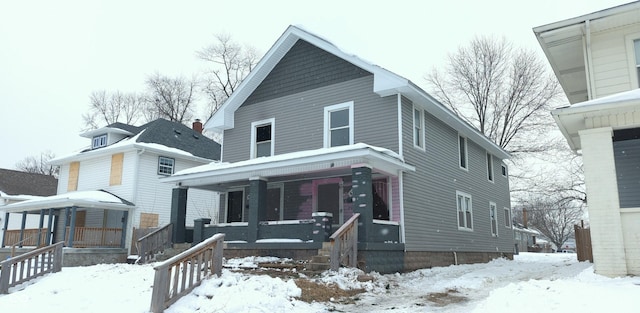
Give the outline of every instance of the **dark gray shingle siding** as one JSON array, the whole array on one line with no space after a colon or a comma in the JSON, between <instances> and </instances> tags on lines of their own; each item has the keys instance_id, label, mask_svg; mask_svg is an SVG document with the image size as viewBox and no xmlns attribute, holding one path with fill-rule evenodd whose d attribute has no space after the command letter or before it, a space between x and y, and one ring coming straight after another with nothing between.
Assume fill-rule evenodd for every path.
<instances>
[{"instance_id":1,"label":"dark gray shingle siding","mask_svg":"<svg viewBox=\"0 0 640 313\"><path fill-rule=\"evenodd\" d=\"M22 195L45 196L55 195L57 192L57 183L58 181L55 177L48 175L29 173L14 170L4 169L0 169L0 191L1 191L9 195Z\"/></svg>"}]
</instances>

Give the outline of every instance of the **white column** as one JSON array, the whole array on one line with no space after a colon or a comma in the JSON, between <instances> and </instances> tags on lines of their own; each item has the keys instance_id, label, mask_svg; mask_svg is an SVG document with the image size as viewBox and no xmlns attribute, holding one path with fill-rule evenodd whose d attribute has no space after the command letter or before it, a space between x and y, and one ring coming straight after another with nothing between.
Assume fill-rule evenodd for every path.
<instances>
[{"instance_id":1,"label":"white column","mask_svg":"<svg viewBox=\"0 0 640 313\"><path fill-rule=\"evenodd\" d=\"M595 272L602 275L613 277L627 275L627 269L625 257L624 243L620 213L619 202L612 137L614 130L610 127L583 130L579 132L582 149L589 218L590 223Z\"/></svg>"}]
</instances>

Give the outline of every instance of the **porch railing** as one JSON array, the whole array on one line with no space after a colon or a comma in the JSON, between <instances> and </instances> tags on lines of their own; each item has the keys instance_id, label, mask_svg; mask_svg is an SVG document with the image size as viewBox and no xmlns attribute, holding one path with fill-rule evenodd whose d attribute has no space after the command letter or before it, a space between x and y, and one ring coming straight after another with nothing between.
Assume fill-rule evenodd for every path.
<instances>
[{"instance_id":1,"label":"porch railing","mask_svg":"<svg viewBox=\"0 0 640 313\"><path fill-rule=\"evenodd\" d=\"M224 239L225 235L219 233L189 249L159 264L154 267L155 273L150 310L153 313L161 312L183 296L187 294L196 287L211 274L221 275Z\"/></svg>"},{"instance_id":2,"label":"porch railing","mask_svg":"<svg viewBox=\"0 0 640 313\"><path fill-rule=\"evenodd\" d=\"M46 236L47 228L40 229L36 228L34 229L24 229L22 242L20 239L21 230L6 230L5 235L5 245L10 246L16 245L29 246L37 246L37 247L46 245ZM38 244L38 239L40 230L40 241Z\"/></svg>"},{"instance_id":3,"label":"porch railing","mask_svg":"<svg viewBox=\"0 0 640 313\"><path fill-rule=\"evenodd\" d=\"M121 247L122 232L122 228L112 228L90 227L75 227L73 242L72 246L80 248L95 247ZM67 227L65 242L69 243L70 227Z\"/></svg>"},{"instance_id":4,"label":"porch railing","mask_svg":"<svg viewBox=\"0 0 640 313\"><path fill-rule=\"evenodd\" d=\"M172 224L170 223L148 234L137 240L136 245L139 257L137 262L142 263L146 263L152 260L157 253L163 252L166 248L170 248L172 245Z\"/></svg>"},{"instance_id":5,"label":"porch railing","mask_svg":"<svg viewBox=\"0 0 640 313\"><path fill-rule=\"evenodd\" d=\"M351 267L356 267L357 263L357 251L358 229L358 219L360 214L356 213L335 232L330 237L331 250L330 255L330 266L331 270L336 271L338 270L341 264Z\"/></svg>"},{"instance_id":6,"label":"porch railing","mask_svg":"<svg viewBox=\"0 0 640 313\"><path fill-rule=\"evenodd\" d=\"M58 243L37 249L19 256L10 258L4 261L0 262L0 294L7 294L9 288L48 273L60 271L62 266L63 242Z\"/></svg>"}]
</instances>

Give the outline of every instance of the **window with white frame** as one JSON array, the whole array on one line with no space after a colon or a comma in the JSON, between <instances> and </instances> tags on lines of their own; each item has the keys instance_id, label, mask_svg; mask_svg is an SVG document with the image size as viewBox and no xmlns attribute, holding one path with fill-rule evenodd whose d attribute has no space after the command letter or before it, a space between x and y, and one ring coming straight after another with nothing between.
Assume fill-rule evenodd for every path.
<instances>
[{"instance_id":1,"label":"window with white frame","mask_svg":"<svg viewBox=\"0 0 640 313\"><path fill-rule=\"evenodd\" d=\"M634 48L634 52L635 58L634 58L636 78L638 79L639 85L640 83L640 39L635 39L633 42Z\"/></svg>"},{"instance_id":2,"label":"window with white frame","mask_svg":"<svg viewBox=\"0 0 640 313\"><path fill-rule=\"evenodd\" d=\"M172 175L174 172L175 159L171 158L160 156L158 160L158 174L163 175Z\"/></svg>"},{"instance_id":3,"label":"window with white frame","mask_svg":"<svg viewBox=\"0 0 640 313\"><path fill-rule=\"evenodd\" d=\"M425 127L423 111L424 110L414 107L413 114L413 128L414 130L413 135L413 139L414 147L424 150L425 148L425 136L424 129Z\"/></svg>"},{"instance_id":4,"label":"window with white frame","mask_svg":"<svg viewBox=\"0 0 640 313\"><path fill-rule=\"evenodd\" d=\"M493 164L493 156L488 152L486 153L487 171L487 177L488 181L492 182L494 181Z\"/></svg>"},{"instance_id":5,"label":"window with white frame","mask_svg":"<svg viewBox=\"0 0 640 313\"><path fill-rule=\"evenodd\" d=\"M473 219L472 200L471 195L458 191L456 193L457 201L458 225L458 229L463 230L473 230Z\"/></svg>"},{"instance_id":6,"label":"window with white frame","mask_svg":"<svg viewBox=\"0 0 640 313\"><path fill-rule=\"evenodd\" d=\"M504 211L505 227L507 228L511 228L511 212L509 208L505 207L504 206Z\"/></svg>"},{"instance_id":7,"label":"window with white frame","mask_svg":"<svg viewBox=\"0 0 640 313\"><path fill-rule=\"evenodd\" d=\"M103 134L95 137L93 137L93 141L92 146L93 149L103 147L107 145L107 134Z\"/></svg>"},{"instance_id":8,"label":"window with white frame","mask_svg":"<svg viewBox=\"0 0 640 313\"><path fill-rule=\"evenodd\" d=\"M270 119L254 122L253 122L251 126L251 158L256 158L261 157L270 156L274 155L274 138L275 128L274 130L275 119L272 118Z\"/></svg>"},{"instance_id":9,"label":"window with white frame","mask_svg":"<svg viewBox=\"0 0 640 313\"><path fill-rule=\"evenodd\" d=\"M467 139L464 137L459 135L459 141L458 139L459 147L459 164L460 168L467 170L468 168L468 162L467 143Z\"/></svg>"},{"instance_id":10,"label":"window with white frame","mask_svg":"<svg viewBox=\"0 0 640 313\"><path fill-rule=\"evenodd\" d=\"M354 130L353 123L353 101L348 102L325 107L324 110L324 119L325 123L324 130L324 147L326 148L353 144Z\"/></svg>"},{"instance_id":11,"label":"window with white frame","mask_svg":"<svg viewBox=\"0 0 640 313\"><path fill-rule=\"evenodd\" d=\"M490 222L491 232L492 236L498 236L498 229L497 224L498 226L497 217L497 207L495 203L494 202L490 202L489 206L490 218Z\"/></svg>"}]
</instances>

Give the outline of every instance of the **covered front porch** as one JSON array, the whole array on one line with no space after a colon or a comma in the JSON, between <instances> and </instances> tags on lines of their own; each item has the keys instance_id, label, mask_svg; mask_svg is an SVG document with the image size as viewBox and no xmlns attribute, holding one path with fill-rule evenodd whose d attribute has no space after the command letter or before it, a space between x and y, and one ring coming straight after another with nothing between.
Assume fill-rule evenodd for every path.
<instances>
[{"instance_id":1,"label":"covered front porch","mask_svg":"<svg viewBox=\"0 0 640 313\"><path fill-rule=\"evenodd\" d=\"M100 191L86 191L74 192L16 203L3 207L5 214L3 236L1 248L11 247L15 248L44 246L64 241L66 248L113 248L124 249L129 212L135 208L134 204L101 189ZM39 217L39 227L27 229L25 226L28 215L34 215ZM21 227L17 229L8 229L9 219L17 217L21 218Z\"/></svg>"},{"instance_id":2,"label":"covered front porch","mask_svg":"<svg viewBox=\"0 0 640 313\"><path fill-rule=\"evenodd\" d=\"M199 242L217 233L225 233L226 255L239 257L241 253L257 255L266 253L283 257L304 258L317 253L323 242L329 242L329 236L358 212L358 249L364 251L369 250L404 251L401 186L403 171L415 171L413 167L405 163L400 156L389 150L362 144L352 145L258 158L234 163L214 163L180 172L163 180L178 185L173 191L172 210L172 222L174 226L174 242L184 242L185 223L183 219L187 201L187 188L199 188L221 192L220 210L216 219L199 219L194 222L193 243Z\"/></svg>"}]
</instances>

